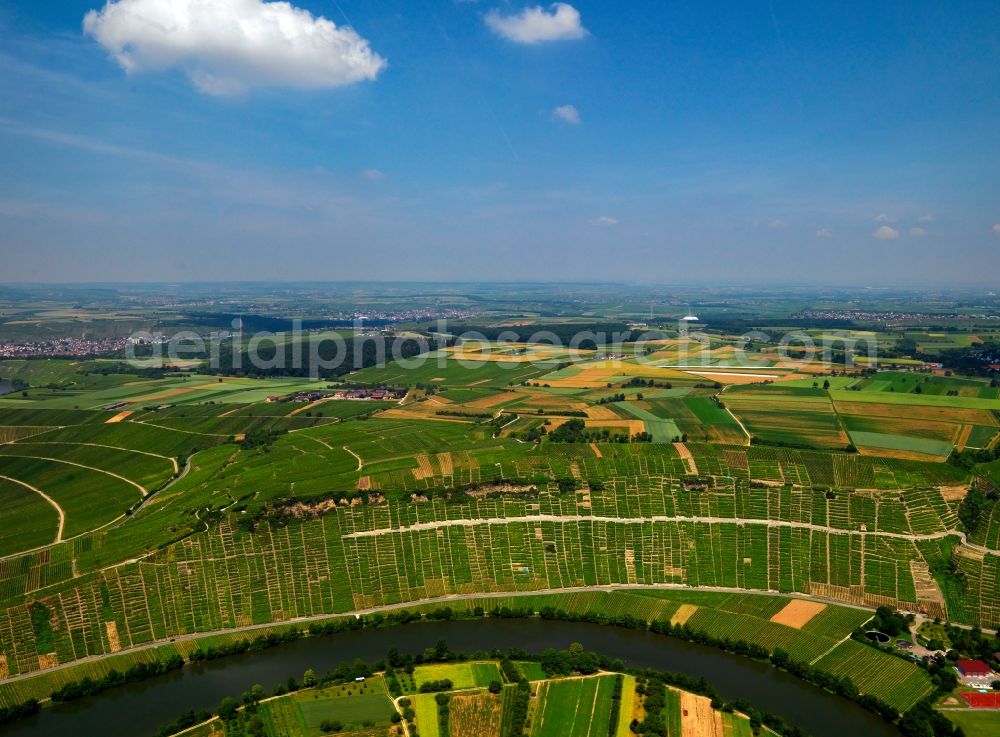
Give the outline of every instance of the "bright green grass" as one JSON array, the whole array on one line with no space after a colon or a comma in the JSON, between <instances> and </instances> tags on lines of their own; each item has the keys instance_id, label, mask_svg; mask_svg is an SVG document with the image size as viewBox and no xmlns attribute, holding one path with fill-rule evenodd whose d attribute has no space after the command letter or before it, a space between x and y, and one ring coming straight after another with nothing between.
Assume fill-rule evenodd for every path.
<instances>
[{"instance_id":1,"label":"bright green grass","mask_svg":"<svg viewBox=\"0 0 1000 737\"><path fill-rule=\"evenodd\" d=\"M632 737L632 732L630 726L635 702L638 697L635 691L636 683L635 677L630 675L624 675L623 680L619 713L614 737Z\"/></svg>"},{"instance_id":2,"label":"bright green grass","mask_svg":"<svg viewBox=\"0 0 1000 737\"><path fill-rule=\"evenodd\" d=\"M725 737L753 737L753 732L748 719L729 713L721 713Z\"/></svg>"},{"instance_id":3,"label":"bright green grass","mask_svg":"<svg viewBox=\"0 0 1000 737\"><path fill-rule=\"evenodd\" d=\"M70 537L95 528L120 516L130 506L141 498L140 492L133 486L108 474L72 465L33 458L21 458L6 454L0 456L0 475L17 479L42 490L55 500L66 514L65 537Z\"/></svg>"},{"instance_id":4,"label":"bright green grass","mask_svg":"<svg viewBox=\"0 0 1000 737\"><path fill-rule=\"evenodd\" d=\"M0 479L0 557L54 542L58 525L58 515L55 509L38 494L20 485L4 479Z\"/></svg>"},{"instance_id":5,"label":"bright green grass","mask_svg":"<svg viewBox=\"0 0 1000 737\"><path fill-rule=\"evenodd\" d=\"M468 662L466 663L457 663L426 665L417 666L414 671L415 684L418 689L425 683L431 681L450 680L455 690L488 686L492 680L502 681L497 664L492 662Z\"/></svg>"},{"instance_id":6,"label":"bright green grass","mask_svg":"<svg viewBox=\"0 0 1000 737\"><path fill-rule=\"evenodd\" d=\"M664 710L665 721L668 737L682 737L682 723L681 692L671 688L667 688Z\"/></svg>"},{"instance_id":7,"label":"bright green grass","mask_svg":"<svg viewBox=\"0 0 1000 737\"><path fill-rule=\"evenodd\" d=\"M417 728L421 737L440 737L438 717L438 708L434 694L418 694L412 697L413 704L416 716L416 722Z\"/></svg>"},{"instance_id":8,"label":"bright green grass","mask_svg":"<svg viewBox=\"0 0 1000 737\"><path fill-rule=\"evenodd\" d=\"M320 724L324 721L338 721L343 724L346 731L359 728L366 722L384 726L391 723L391 717L395 710L389 698L384 691L380 693L375 689L370 689L365 692L352 695L344 695L345 687L312 693L304 692L297 695L295 699L305 727L307 737L314 737L321 734Z\"/></svg>"},{"instance_id":9,"label":"bright green grass","mask_svg":"<svg viewBox=\"0 0 1000 737\"><path fill-rule=\"evenodd\" d=\"M535 715L532 732L533 737L606 737L609 732L609 715L615 676L603 676L602 677L551 681L544 682L540 688L538 698L540 702Z\"/></svg>"},{"instance_id":10,"label":"bright green grass","mask_svg":"<svg viewBox=\"0 0 1000 737\"><path fill-rule=\"evenodd\" d=\"M530 681L545 680L547 677L539 662L533 661L519 661L515 664L522 676Z\"/></svg>"},{"instance_id":11,"label":"bright green grass","mask_svg":"<svg viewBox=\"0 0 1000 737\"><path fill-rule=\"evenodd\" d=\"M652 413L629 402L623 402L615 404L635 417L643 420L647 432L651 433L654 442L663 443L671 442L675 438L679 438L682 434L676 423L671 419L661 418Z\"/></svg>"},{"instance_id":12,"label":"bright green grass","mask_svg":"<svg viewBox=\"0 0 1000 737\"><path fill-rule=\"evenodd\" d=\"M962 728L965 733L966 737L996 737L1000 732L1000 711L992 710L950 709L942 712L951 721Z\"/></svg>"}]
</instances>

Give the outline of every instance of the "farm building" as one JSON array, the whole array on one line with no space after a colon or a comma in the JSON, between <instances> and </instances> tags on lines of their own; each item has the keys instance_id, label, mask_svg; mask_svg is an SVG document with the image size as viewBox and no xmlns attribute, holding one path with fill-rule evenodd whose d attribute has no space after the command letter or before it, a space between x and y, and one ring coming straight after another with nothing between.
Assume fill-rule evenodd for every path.
<instances>
[{"instance_id":1,"label":"farm building","mask_svg":"<svg viewBox=\"0 0 1000 737\"><path fill-rule=\"evenodd\" d=\"M964 677L972 677L976 676L980 677L990 675L992 671L986 663L980 660L961 659L956 661L956 667Z\"/></svg>"}]
</instances>

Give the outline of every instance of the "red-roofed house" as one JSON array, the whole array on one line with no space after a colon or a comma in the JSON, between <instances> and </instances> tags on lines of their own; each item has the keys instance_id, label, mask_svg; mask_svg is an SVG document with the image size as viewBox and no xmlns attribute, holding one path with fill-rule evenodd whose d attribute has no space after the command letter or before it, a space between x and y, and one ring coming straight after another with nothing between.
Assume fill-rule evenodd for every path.
<instances>
[{"instance_id":1,"label":"red-roofed house","mask_svg":"<svg viewBox=\"0 0 1000 737\"><path fill-rule=\"evenodd\" d=\"M982 676L986 676L991 673L991 669L987 664L980 660L960 659L956 661L956 666L963 676L967 677Z\"/></svg>"}]
</instances>

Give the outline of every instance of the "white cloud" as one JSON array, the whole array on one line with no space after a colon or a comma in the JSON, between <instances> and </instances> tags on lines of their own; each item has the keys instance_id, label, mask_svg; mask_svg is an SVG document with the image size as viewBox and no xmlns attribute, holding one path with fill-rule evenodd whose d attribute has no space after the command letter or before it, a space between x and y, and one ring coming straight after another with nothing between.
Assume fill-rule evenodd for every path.
<instances>
[{"instance_id":1,"label":"white cloud","mask_svg":"<svg viewBox=\"0 0 1000 737\"><path fill-rule=\"evenodd\" d=\"M584 38L589 32L582 26L580 13L569 4L558 2L551 5L547 10L541 6L528 7L514 15L501 15L498 10L491 10L485 17L486 24L497 34L516 43L531 44L549 41L575 40Z\"/></svg>"},{"instance_id":2,"label":"white cloud","mask_svg":"<svg viewBox=\"0 0 1000 737\"><path fill-rule=\"evenodd\" d=\"M899 231L884 224L874 231L873 235L876 239L889 240L897 239L899 236Z\"/></svg>"},{"instance_id":3,"label":"white cloud","mask_svg":"<svg viewBox=\"0 0 1000 737\"><path fill-rule=\"evenodd\" d=\"M387 62L371 50L368 42L349 27L337 27L333 22L283 2L264 2L260 0L108 0L102 10L88 12L83 21L84 32L106 48L127 73L182 69L201 92L214 95L237 94L253 87L270 86L309 89L332 88L376 78Z\"/></svg>"},{"instance_id":4,"label":"white cloud","mask_svg":"<svg viewBox=\"0 0 1000 737\"><path fill-rule=\"evenodd\" d=\"M918 220L920 222L932 222L935 220L935 216L930 213L919 215Z\"/></svg>"},{"instance_id":5,"label":"white cloud","mask_svg":"<svg viewBox=\"0 0 1000 737\"><path fill-rule=\"evenodd\" d=\"M571 105L562 105L556 107L552 112L553 118L570 124L577 125L581 123L579 112L575 106Z\"/></svg>"},{"instance_id":6,"label":"white cloud","mask_svg":"<svg viewBox=\"0 0 1000 737\"><path fill-rule=\"evenodd\" d=\"M914 227L909 230L911 236L918 237L923 237L927 235L927 231L923 228L918 227Z\"/></svg>"},{"instance_id":7,"label":"white cloud","mask_svg":"<svg viewBox=\"0 0 1000 737\"><path fill-rule=\"evenodd\" d=\"M833 238L833 231L829 228L824 227L816 231L816 236L822 238Z\"/></svg>"},{"instance_id":8,"label":"white cloud","mask_svg":"<svg viewBox=\"0 0 1000 737\"><path fill-rule=\"evenodd\" d=\"M874 219L875 221L881 223L896 223L896 218L891 217L883 213L878 215Z\"/></svg>"},{"instance_id":9,"label":"white cloud","mask_svg":"<svg viewBox=\"0 0 1000 737\"><path fill-rule=\"evenodd\" d=\"M992 230L995 235L1000 236L1000 223L999 223L992 225Z\"/></svg>"},{"instance_id":10,"label":"white cloud","mask_svg":"<svg viewBox=\"0 0 1000 737\"><path fill-rule=\"evenodd\" d=\"M608 216L601 216L591 221L595 225L608 227L617 225L620 221L618 219Z\"/></svg>"},{"instance_id":11,"label":"white cloud","mask_svg":"<svg viewBox=\"0 0 1000 737\"><path fill-rule=\"evenodd\" d=\"M788 227L785 221L776 218L768 223L768 228L774 230L782 230Z\"/></svg>"},{"instance_id":12,"label":"white cloud","mask_svg":"<svg viewBox=\"0 0 1000 737\"><path fill-rule=\"evenodd\" d=\"M376 168L370 168L362 171L360 176L364 179L371 181L377 181L382 180L385 176L384 172Z\"/></svg>"}]
</instances>

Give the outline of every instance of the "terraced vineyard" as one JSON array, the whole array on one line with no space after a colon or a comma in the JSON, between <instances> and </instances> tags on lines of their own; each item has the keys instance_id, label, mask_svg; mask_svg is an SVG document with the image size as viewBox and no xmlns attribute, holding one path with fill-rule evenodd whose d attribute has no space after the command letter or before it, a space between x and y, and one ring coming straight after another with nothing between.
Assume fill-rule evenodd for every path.
<instances>
[{"instance_id":1,"label":"terraced vineyard","mask_svg":"<svg viewBox=\"0 0 1000 737\"><path fill-rule=\"evenodd\" d=\"M967 542L958 515L968 476L956 466L909 459L716 442L739 437L734 419L709 396L669 395L617 409L659 431L705 417L712 443L526 443L495 430L510 412L572 413L595 408L577 395L472 383L445 390L436 404L323 402L294 410L279 403L139 406L126 417L66 408L0 409L0 426L19 429L0 450L0 482L13 503L3 510L5 557L0 558L0 696L4 704L50 692L81 672L99 675L106 666L64 667L95 656L146 659L159 647L189 653L193 639L170 646L168 640L403 606L429 610L445 599L455 608L555 609L681 625L717 640L741 640L851 678L860 690L904 710L930 691L925 675L906 662L844 640L880 604L989 627L1000 619L997 556L992 518ZM448 677L463 687L481 688L496 675L457 671ZM760 393L828 407L830 401L809 391ZM819 602L814 610L754 591L804 594ZM495 414L495 423L462 417L457 407ZM740 401L762 401L748 390L723 394ZM442 676L417 672L408 689ZM952 560L962 578L942 573Z\"/></svg>"}]
</instances>

